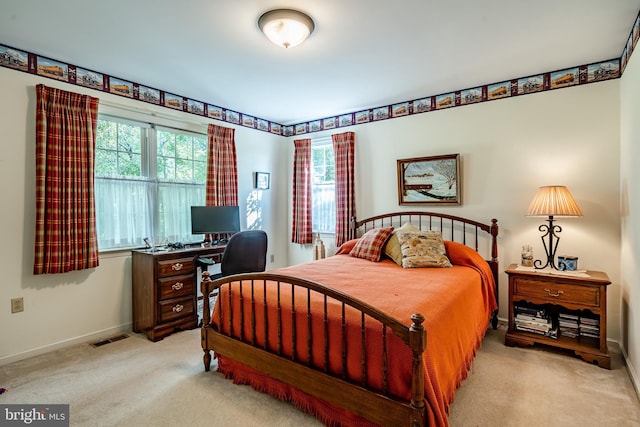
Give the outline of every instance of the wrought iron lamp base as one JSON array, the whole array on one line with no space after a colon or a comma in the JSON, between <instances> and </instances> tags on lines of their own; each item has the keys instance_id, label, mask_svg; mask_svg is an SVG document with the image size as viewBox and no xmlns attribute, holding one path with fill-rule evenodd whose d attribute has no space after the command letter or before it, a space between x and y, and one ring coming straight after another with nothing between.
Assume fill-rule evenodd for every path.
<instances>
[{"instance_id":1,"label":"wrought iron lamp base","mask_svg":"<svg viewBox=\"0 0 640 427\"><path fill-rule=\"evenodd\" d=\"M554 221L553 216L550 215L548 219L548 224L543 224L539 226L539 231L546 233L541 236L541 238L546 254L546 262L544 265L542 260L534 260L534 268L538 269L551 268L557 270L565 270L565 264L556 265L555 260L557 247L560 240L556 233L560 233L563 229L558 225L554 225L553 222Z\"/></svg>"}]
</instances>

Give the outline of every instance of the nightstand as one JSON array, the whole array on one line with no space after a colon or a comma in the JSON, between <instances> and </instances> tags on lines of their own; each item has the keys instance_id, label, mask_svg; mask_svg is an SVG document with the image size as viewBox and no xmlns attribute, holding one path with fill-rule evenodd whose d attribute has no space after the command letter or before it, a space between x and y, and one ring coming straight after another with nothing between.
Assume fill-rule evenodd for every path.
<instances>
[{"instance_id":1,"label":"nightstand","mask_svg":"<svg viewBox=\"0 0 640 427\"><path fill-rule=\"evenodd\" d=\"M606 341L606 293L610 280L604 272L586 271L585 275L574 275L543 272L520 268L515 264L511 264L506 271L509 278L509 327L504 339L507 346L541 344L570 350L586 361L596 363L601 367L610 369L610 358ZM516 314L523 313L518 317L526 318L536 311L548 317L553 331L547 335L534 327L528 328L526 323L516 324Z\"/></svg>"}]
</instances>

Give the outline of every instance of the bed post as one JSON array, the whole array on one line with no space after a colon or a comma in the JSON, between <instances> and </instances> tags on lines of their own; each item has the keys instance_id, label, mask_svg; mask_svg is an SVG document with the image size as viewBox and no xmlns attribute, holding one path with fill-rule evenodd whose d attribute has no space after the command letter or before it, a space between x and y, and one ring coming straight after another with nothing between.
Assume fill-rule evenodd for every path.
<instances>
[{"instance_id":1,"label":"bed post","mask_svg":"<svg viewBox=\"0 0 640 427\"><path fill-rule=\"evenodd\" d=\"M426 425L425 414L424 391L424 370L423 355L426 345L426 333L423 324L425 318L422 314L416 313L411 315L412 324L409 330L409 345L413 353L412 360L412 375L411 410L412 408L411 423L411 427L423 427Z\"/></svg>"},{"instance_id":2,"label":"bed post","mask_svg":"<svg viewBox=\"0 0 640 427\"><path fill-rule=\"evenodd\" d=\"M355 216L350 217L349 230L349 240L354 239L356 238L357 232L357 221Z\"/></svg>"},{"instance_id":3,"label":"bed post","mask_svg":"<svg viewBox=\"0 0 640 427\"><path fill-rule=\"evenodd\" d=\"M491 260L497 263L498 261L497 256L498 250L497 241L497 237L499 230L499 228L497 224L497 218L496 220L495 218L491 220L490 233L492 237L491 254Z\"/></svg>"},{"instance_id":4,"label":"bed post","mask_svg":"<svg viewBox=\"0 0 640 427\"><path fill-rule=\"evenodd\" d=\"M497 237L499 230L497 223L497 219L491 219L490 233L492 237L491 252L491 262L490 266L493 273L495 284L495 294L496 302L500 301L499 300L499 282L498 277L499 273L498 268L498 260L497 256L498 252ZM494 330L496 330L498 325L498 310L495 310L492 317L491 323Z\"/></svg>"},{"instance_id":5,"label":"bed post","mask_svg":"<svg viewBox=\"0 0 640 427\"><path fill-rule=\"evenodd\" d=\"M207 333L206 328L208 328L210 324L210 316L211 310L209 302L209 292L208 285L211 281L210 274L206 269L202 274L201 291L203 295L203 318L201 328L201 343L203 351L204 351L203 360L205 371L210 371L211 355L207 340Z\"/></svg>"}]
</instances>

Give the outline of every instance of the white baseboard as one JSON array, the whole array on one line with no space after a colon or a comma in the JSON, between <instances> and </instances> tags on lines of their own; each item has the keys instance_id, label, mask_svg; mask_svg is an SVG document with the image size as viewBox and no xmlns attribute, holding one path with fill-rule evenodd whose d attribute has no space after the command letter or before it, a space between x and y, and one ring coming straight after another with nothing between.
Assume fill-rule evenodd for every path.
<instances>
[{"instance_id":1,"label":"white baseboard","mask_svg":"<svg viewBox=\"0 0 640 427\"><path fill-rule=\"evenodd\" d=\"M73 345L87 343L101 340L125 332L130 332L132 329L132 323L125 324L87 334L37 348L18 353L0 357L0 366L19 361Z\"/></svg>"},{"instance_id":2,"label":"white baseboard","mask_svg":"<svg viewBox=\"0 0 640 427\"><path fill-rule=\"evenodd\" d=\"M619 347L624 358L626 368L635 391L638 398L640 401L640 378L635 368L629 359L626 351L621 345Z\"/></svg>"}]
</instances>

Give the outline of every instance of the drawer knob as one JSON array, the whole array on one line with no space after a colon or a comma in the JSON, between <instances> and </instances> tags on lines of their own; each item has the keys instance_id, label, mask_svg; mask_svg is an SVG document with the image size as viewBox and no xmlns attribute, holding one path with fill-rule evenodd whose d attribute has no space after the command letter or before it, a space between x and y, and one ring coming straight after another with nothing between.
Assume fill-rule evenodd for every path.
<instances>
[{"instance_id":1,"label":"drawer knob","mask_svg":"<svg viewBox=\"0 0 640 427\"><path fill-rule=\"evenodd\" d=\"M551 289L545 288L544 290L546 291L548 295L554 297L558 297L562 294L565 292L561 290L559 290L555 293L552 294L550 290Z\"/></svg>"},{"instance_id":2,"label":"drawer knob","mask_svg":"<svg viewBox=\"0 0 640 427\"><path fill-rule=\"evenodd\" d=\"M173 312L180 313L184 308L184 306L180 304L177 304L173 307L172 308Z\"/></svg>"},{"instance_id":3,"label":"drawer knob","mask_svg":"<svg viewBox=\"0 0 640 427\"><path fill-rule=\"evenodd\" d=\"M172 265L172 269L175 271L179 271L183 268L183 264L181 263L176 263Z\"/></svg>"},{"instance_id":4,"label":"drawer knob","mask_svg":"<svg viewBox=\"0 0 640 427\"><path fill-rule=\"evenodd\" d=\"M176 283L172 285L172 289L176 291L181 290L184 286L185 285L181 282L176 282Z\"/></svg>"}]
</instances>

